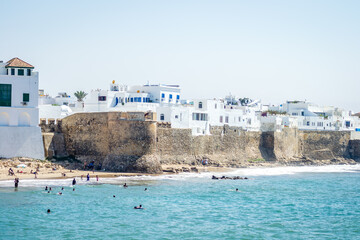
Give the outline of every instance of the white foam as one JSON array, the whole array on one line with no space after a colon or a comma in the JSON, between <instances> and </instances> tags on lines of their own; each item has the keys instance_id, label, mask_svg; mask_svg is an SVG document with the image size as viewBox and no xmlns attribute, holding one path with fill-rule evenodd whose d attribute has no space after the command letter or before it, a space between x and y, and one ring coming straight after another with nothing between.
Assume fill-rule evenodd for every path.
<instances>
[{"instance_id":1,"label":"white foam","mask_svg":"<svg viewBox=\"0 0 360 240\"><path fill-rule=\"evenodd\" d=\"M297 166L262 168L258 167L254 168L243 168L228 172L213 172L191 173L184 173L168 175L150 176L146 175L140 176L109 178L100 178L98 183L95 178L90 179L90 181L82 180L76 177L77 185L96 184L122 184L126 182L149 181L162 181L166 180L181 181L186 181L190 179L210 179L213 174L218 177L225 176L239 176L243 177L260 176L267 176L286 175L302 173L345 173L356 172L360 173L360 164L355 165L337 165L315 166ZM19 187L33 187L56 186L72 187L72 179L26 179L20 180ZM0 181L0 187L14 187L14 180L7 180L5 181Z\"/></svg>"}]
</instances>

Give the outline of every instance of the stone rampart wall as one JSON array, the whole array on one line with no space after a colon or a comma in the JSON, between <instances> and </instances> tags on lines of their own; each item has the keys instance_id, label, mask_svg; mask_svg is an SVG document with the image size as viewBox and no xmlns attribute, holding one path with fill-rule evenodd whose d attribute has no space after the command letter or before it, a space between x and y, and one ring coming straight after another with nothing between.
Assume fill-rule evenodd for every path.
<instances>
[{"instance_id":1,"label":"stone rampart wall","mask_svg":"<svg viewBox=\"0 0 360 240\"><path fill-rule=\"evenodd\" d=\"M290 162L318 160L329 160L343 158L351 158L356 159L360 157L360 142L355 140L350 141L350 132L302 131L286 128L281 132L248 132L236 127L214 127L210 129L211 135L201 136L192 136L190 129L174 129L168 124L158 124L153 117L146 118L144 113L137 113L130 116L120 112L110 112L108 113L77 113L63 119L61 123L61 133L55 133L51 136L46 136L48 152L66 154L84 162L95 161L95 164L101 163L106 170L119 171L160 172L161 168L160 164L183 164L200 165L205 158L209 165L216 166L238 167L250 165L257 162ZM64 147L56 146L62 143Z\"/></svg>"}]
</instances>

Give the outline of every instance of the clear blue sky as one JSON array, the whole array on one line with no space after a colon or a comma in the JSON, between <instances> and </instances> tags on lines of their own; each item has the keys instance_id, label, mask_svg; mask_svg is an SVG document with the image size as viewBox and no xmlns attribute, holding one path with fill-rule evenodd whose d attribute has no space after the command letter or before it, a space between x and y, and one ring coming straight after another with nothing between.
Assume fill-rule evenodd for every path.
<instances>
[{"instance_id":1,"label":"clear blue sky","mask_svg":"<svg viewBox=\"0 0 360 240\"><path fill-rule=\"evenodd\" d=\"M77 90L106 89L112 80L129 85L151 83L181 84L183 98L205 98L222 97L231 92L235 95L261 99L263 103L277 104L289 100L307 100L323 105L334 105L360 112L360 1L337 1L325 0L285 1L257 0L245 1L209 1L184 0L178 1L89 1L34 1L0 1L0 8L2 24L1 30L0 59L6 61L16 56L34 65L40 73L40 88L53 95L61 91L72 93Z\"/></svg>"}]
</instances>

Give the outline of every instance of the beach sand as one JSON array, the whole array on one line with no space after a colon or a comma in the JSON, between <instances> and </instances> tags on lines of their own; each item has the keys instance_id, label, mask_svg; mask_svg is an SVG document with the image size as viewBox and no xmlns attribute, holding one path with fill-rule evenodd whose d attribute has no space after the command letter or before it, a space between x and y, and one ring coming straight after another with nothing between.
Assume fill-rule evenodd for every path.
<instances>
[{"instance_id":1,"label":"beach sand","mask_svg":"<svg viewBox=\"0 0 360 240\"><path fill-rule=\"evenodd\" d=\"M98 178L107 178L123 176L131 176L150 175L152 174L134 173L130 173L108 172L101 171L81 170L72 170L64 168L58 164L47 161L36 160L32 160L19 158L20 159L10 159L0 160L0 180L11 180L15 178L24 179L35 179L35 175L30 171L35 172L38 167L37 179L64 179L78 177L83 176L85 179L88 172L91 178L95 178L97 174ZM10 167L14 171L15 175L11 176L8 171ZM26 165L26 167L16 167L19 165Z\"/></svg>"}]
</instances>

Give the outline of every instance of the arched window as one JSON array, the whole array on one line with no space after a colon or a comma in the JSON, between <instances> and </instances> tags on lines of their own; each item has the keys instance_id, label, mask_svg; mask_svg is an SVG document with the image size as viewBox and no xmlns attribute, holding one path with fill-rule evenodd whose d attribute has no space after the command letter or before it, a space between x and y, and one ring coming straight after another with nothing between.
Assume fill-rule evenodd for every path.
<instances>
[{"instance_id":1,"label":"arched window","mask_svg":"<svg viewBox=\"0 0 360 240\"><path fill-rule=\"evenodd\" d=\"M201 102L199 102L198 107L198 108L202 108L203 103Z\"/></svg>"},{"instance_id":2,"label":"arched window","mask_svg":"<svg viewBox=\"0 0 360 240\"><path fill-rule=\"evenodd\" d=\"M160 120L163 121L164 121L164 118L165 120L164 114L160 114Z\"/></svg>"},{"instance_id":3,"label":"arched window","mask_svg":"<svg viewBox=\"0 0 360 240\"><path fill-rule=\"evenodd\" d=\"M1 112L3 113L0 113L0 126L8 126L9 124L9 114L5 112Z\"/></svg>"}]
</instances>

